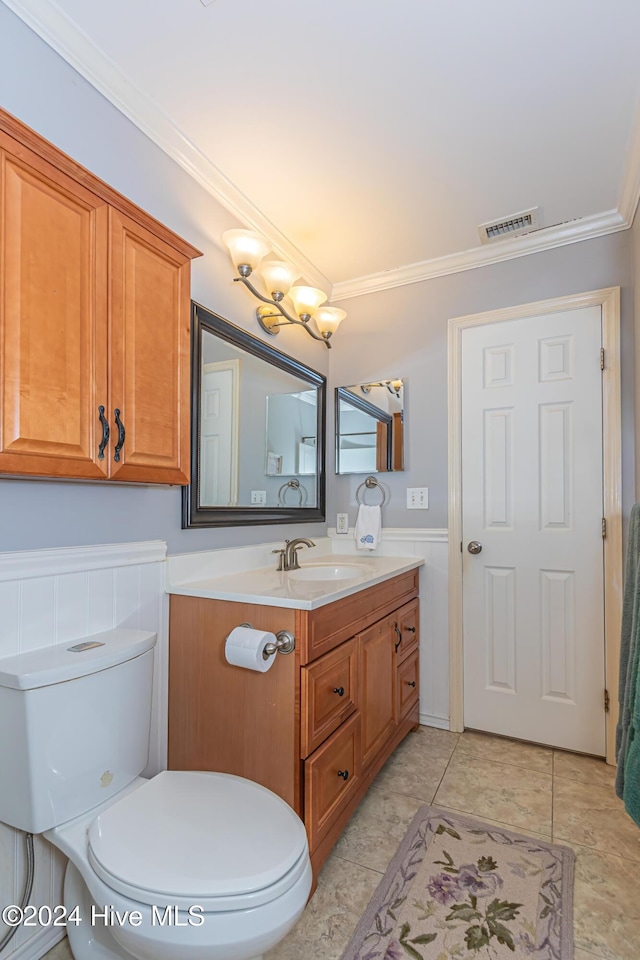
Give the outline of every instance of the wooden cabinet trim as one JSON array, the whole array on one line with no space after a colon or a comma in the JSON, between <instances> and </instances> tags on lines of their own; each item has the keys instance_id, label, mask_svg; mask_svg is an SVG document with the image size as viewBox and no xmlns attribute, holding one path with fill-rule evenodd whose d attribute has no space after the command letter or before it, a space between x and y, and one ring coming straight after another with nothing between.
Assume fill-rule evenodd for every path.
<instances>
[{"instance_id":1,"label":"wooden cabinet trim","mask_svg":"<svg viewBox=\"0 0 640 960\"><path fill-rule=\"evenodd\" d=\"M0 107L0 130L17 142L16 154L20 155L20 145L37 154L83 187L89 190L113 207L132 219L180 252L190 260L202 256L202 252L186 241L97 177L58 148Z\"/></svg>"}]
</instances>

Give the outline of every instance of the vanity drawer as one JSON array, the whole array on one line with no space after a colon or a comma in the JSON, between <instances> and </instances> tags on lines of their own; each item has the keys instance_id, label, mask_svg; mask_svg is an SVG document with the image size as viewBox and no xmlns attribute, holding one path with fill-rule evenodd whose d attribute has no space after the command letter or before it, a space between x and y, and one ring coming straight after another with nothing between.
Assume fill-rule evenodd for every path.
<instances>
[{"instance_id":1,"label":"vanity drawer","mask_svg":"<svg viewBox=\"0 0 640 960\"><path fill-rule=\"evenodd\" d=\"M397 660L400 663L419 646L419 601L416 599L407 604L398 611L396 618L397 627L395 644Z\"/></svg>"},{"instance_id":2,"label":"vanity drawer","mask_svg":"<svg viewBox=\"0 0 640 960\"><path fill-rule=\"evenodd\" d=\"M357 641L353 639L317 660L309 666L301 668L301 758L307 757L358 708L358 668Z\"/></svg>"},{"instance_id":3,"label":"vanity drawer","mask_svg":"<svg viewBox=\"0 0 640 960\"><path fill-rule=\"evenodd\" d=\"M419 670L418 651L416 650L397 666L396 679L396 723L400 722L417 702L419 695Z\"/></svg>"},{"instance_id":4,"label":"vanity drawer","mask_svg":"<svg viewBox=\"0 0 640 960\"><path fill-rule=\"evenodd\" d=\"M312 852L331 827L335 817L352 795L359 782L357 765L360 749L360 716L358 712L340 727L305 763L305 823Z\"/></svg>"}]
</instances>

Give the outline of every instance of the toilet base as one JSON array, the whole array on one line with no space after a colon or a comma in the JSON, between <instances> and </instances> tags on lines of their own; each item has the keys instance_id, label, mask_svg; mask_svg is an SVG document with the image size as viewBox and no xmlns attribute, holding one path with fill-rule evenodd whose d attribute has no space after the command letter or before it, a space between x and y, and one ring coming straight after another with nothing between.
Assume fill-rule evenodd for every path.
<instances>
[{"instance_id":1,"label":"toilet base","mask_svg":"<svg viewBox=\"0 0 640 960\"><path fill-rule=\"evenodd\" d=\"M67 935L72 954L75 960L132 960L131 954L125 952L118 944L108 928L104 923L91 924L89 919L91 915L92 900L85 883L76 867L69 861L66 869L64 883L64 902L70 909L77 904L83 922L79 924L68 924Z\"/></svg>"}]
</instances>

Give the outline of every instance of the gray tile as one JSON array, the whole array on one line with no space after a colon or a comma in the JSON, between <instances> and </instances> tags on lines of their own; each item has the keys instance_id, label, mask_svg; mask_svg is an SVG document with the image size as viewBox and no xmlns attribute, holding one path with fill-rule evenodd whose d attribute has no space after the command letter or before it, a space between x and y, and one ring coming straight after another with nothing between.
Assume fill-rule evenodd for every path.
<instances>
[{"instance_id":1,"label":"gray tile","mask_svg":"<svg viewBox=\"0 0 640 960\"><path fill-rule=\"evenodd\" d=\"M375 785L386 790L418 798L428 803L432 801L452 754L458 737L445 731L421 727L418 732L408 735L402 743L397 747L376 778Z\"/></svg>"},{"instance_id":2,"label":"gray tile","mask_svg":"<svg viewBox=\"0 0 640 960\"><path fill-rule=\"evenodd\" d=\"M502 737L471 731L466 731L461 735L456 748L456 755L464 754L475 758L504 763L548 774L552 774L553 749L518 741L509 740Z\"/></svg>"},{"instance_id":3,"label":"gray tile","mask_svg":"<svg viewBox=\"0 0 640 960\"><path fill-rule=\"evenodd\" d=\"M617 798L612 785L589 784L555 777L553 801L553 838L593 847L604 852L630 859L640 861L640 830L624 809L622 801Z\"/></svg>"},{"instance_id":4,"label":"gray tile","mask_svg":"<svg viewBox=\"0 0 640 960\"><path fill-rule=\"evenodd\" d=\"M382 872L386 870L416 812L423 804L421 800L393 793L373 786L368 792L353 815L334 849L336 855L363 866Z\"/></svg>"},{"instance_id":5,"label":"gray tile","mask_svg":"<svg viewBox=\"0 0 640 960\"><path fill-rule=\"evenodd\" d=\"M525 836L543 840L547 842L551 842L551 829L546 833L534 831L530 829L525 829L489 818L474 813L473 817L479 821L500 828L525 835ZM460 813L460 811L446 806L442 804L434 804L439 809L448 810L452 813Z\"/></svg>"},{"instance_id":6,"label":"gray tile","mask_svg":"<svg viewBox=\"0 0 640 960\"><path fill-rule=\"evenodd\" d=\"M640 956L640 863L603 853L594 849L571 844L576 854L576 868L574 892L574 927L576 948L607 960L637 960ZM576 960L581 954L576 953Z\"/></svg>"},{"instance_id":7,"label":"gray tile","mask_svg":"<svg viewBox=\"0 0 640 960\"><path fill-rule=\"evenodd\" d=\"M590 784L600 784L606 786L611 786L615 783L616 767L608 764L603 760L563 751L554 751L554 777L558 777L575 780Z\"/></svg>"},{"instance_id":8,"label":"gray tile","mask_svg":"<svg viewBox=\"0 0 640 960\"><path fill-rule=\"evenodd\" d=\"M74 960L69 944L68 940L66 937L53 947L41 960Z\"/></svg>"},{"instance_id":9,"label":"gray tile","mask_svg":"<svg viewBox=\"0 0 640 960\"><path fill-rule=\"evenodd\" d=\"M331 855L325 864L318 878L318 886L295 929L278 945L264 955L264 960L302 960L307 957L316 960L339 960L358 922L381 879L381 874Z\"/></svg>"},{"instance_id":10,"label":"gray tile","mask_svg":"<svg viewBox=\"0 0 640 960\"><path fill-rule=\"evenodd\" d=\"M531 831L548 836L551 830L552 795L552 775L505 764L482 760L460 753L456 750L435 797L434 803L472 814L490 818L525 832Z\"/></svg>"}]
</instances>

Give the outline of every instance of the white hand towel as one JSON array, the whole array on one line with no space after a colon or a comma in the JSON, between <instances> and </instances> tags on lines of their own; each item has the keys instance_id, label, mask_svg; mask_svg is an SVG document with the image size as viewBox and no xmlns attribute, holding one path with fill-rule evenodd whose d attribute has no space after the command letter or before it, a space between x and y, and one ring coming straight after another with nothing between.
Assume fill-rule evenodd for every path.
<instances>
[{"instance_id":1,"label":"white hand towel","mask_svg":"<svg viewBox=\"0 0 640 960\"><path fill-rule=\"evenodd\" d=\"M358 511L355 528L355 535L356 545L358 549L369 550L375 549L378 545L381 535L381 509L379 505L369 505L361 504Z\"/></svg>"}]
</instances>

